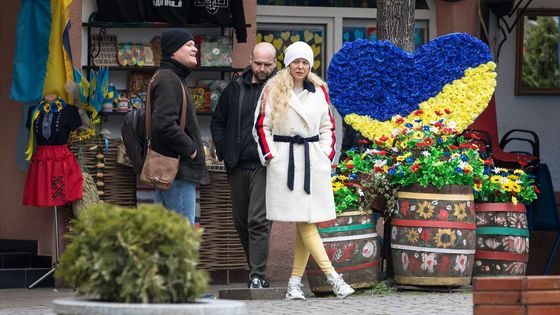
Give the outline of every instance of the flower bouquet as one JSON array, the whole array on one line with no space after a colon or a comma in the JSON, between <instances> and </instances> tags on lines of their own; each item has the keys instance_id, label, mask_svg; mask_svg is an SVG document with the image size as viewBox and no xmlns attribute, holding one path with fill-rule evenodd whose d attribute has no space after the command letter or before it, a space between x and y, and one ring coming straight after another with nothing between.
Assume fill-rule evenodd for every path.
<instances>
[{"instance_id":1,"label":"flower bouquet","mask_svg":"<svg viewBox=\"0 0 560 315\"><path fill-rule=\"evenodd\" d=\"M475 201L479 202L510 203L516 204L519 202L524 204L528 204L537 199L538 188L535 184L535 179L521 169L510 169L495 167L491 158L485 161L485 166L483 175L476 180L473 186Z\"/></svg>"},{"instance_id":2,"label":"flower bouquet","mask_svg":"<svg viewBox=\"0 0 560 315\"><path fill-rule=\"evenodd\" d=\"M445 185L467 185L472 186L475 180L483 174L484 164L478 153L478 146L469 142L459 134L453 121L446 122L444 118L427 122L421 119L416 119L412 121L406 121L401 117L395 117L395 121L400 127L393 130L391 139L386 137L375 141L375 145L389 147L389 150L372 150L372 158L379 167L374 168L375 171L386 171L393 183L403 186L418 184L424 187L431 185L435 186L439 189Z\"/></svg>"}]
</instances>

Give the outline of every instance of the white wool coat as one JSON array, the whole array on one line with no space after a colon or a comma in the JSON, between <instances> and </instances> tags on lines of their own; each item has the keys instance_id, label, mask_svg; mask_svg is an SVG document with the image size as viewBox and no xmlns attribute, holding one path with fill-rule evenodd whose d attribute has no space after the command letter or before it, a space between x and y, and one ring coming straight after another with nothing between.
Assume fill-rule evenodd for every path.
<instances>
[{"instance_id":1,"label":"white wool coat","mask_svg":"<svg viewBox=\"0 0 560 315\"><path fill-rule=\"evenodd\" d=\"M267 168L266 201L267 219L276 221L316 223L331 220L336 217L334 200L331 182L331 164L335 154L335 126L326 91L321 87L306 82L306 89L297 96L292 90L287 114L285 120L277 125L273 125L271 100L263 93L257 105L253 133L256 140L261 161ZM298 135L305 138L319 135L319 142L309 142L310 170L310 195L304 191L304 175L305 165L304 144L293 144L294 160L294 181L292 190L287 186L288 178L288 168L290 143L273 141L273 135L288 136Z\"/></svg>"}]
</instances>

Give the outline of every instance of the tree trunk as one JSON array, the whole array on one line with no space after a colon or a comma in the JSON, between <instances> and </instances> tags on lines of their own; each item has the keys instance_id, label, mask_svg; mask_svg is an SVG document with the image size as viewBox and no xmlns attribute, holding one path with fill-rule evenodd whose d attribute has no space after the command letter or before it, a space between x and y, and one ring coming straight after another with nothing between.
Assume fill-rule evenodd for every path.
<instances>
[{"instance_id":1,"label":"tree trunk","mask_svg":"<svg viewBox=\"0 0 560 315\"><path fill-rule=\"evenodd\" d=\"M414 17L415 7L415 0L377 0L377 36L378 40L388 40L396 46L408 52L414 51L414 39L415 21Z\"/></svg>"},{"instance_id":2,"label":"tree trunk","mask_svg":"<svg viewBox=\"0 0 560 315\"><path fill-rule=\"evenodd\" d=\"M388 40L396 46L408 52L412 52L415 48L414 43L414 38L415 22L414 18L415 6L415 0L377 0L377 40ZM390 244L392 227L390 217L385 221L384 228L383 256L385 271L385 279L394 279L392 258Z\"/></svg>"}]
</instances>

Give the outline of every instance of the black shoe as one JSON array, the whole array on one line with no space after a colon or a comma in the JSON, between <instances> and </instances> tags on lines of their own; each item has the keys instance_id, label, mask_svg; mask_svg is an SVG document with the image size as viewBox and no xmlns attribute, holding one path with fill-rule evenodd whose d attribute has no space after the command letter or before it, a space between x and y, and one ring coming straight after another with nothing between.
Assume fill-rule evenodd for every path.
<instances>
[{"instance_id":1,"label":"black shoe","mask_svg":"<svg viewBox=\"0 0 560 315\"><path fill-rule=\"evenodd\" d=\"M255 289L263 288L267 288L271 285L269 283L266 279L259 277L261 276L253 276L248 284L248 288Z\"/></svg>"}]
</instances>

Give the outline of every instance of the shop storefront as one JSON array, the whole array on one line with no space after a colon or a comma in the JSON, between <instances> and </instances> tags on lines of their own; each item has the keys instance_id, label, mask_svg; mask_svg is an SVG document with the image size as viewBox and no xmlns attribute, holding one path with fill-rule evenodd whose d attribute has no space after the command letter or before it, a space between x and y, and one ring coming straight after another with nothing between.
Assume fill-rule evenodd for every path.
<instances>
[{"instance_id":1,"label":"shop storefront","mask_svg":"<svg viewBox=\"0 0 560 315\"><path fill-rule=\"evenodd\" d=\"M264 41L272 43L279 50L279 67L283 58L282 50L292 42L300 40L308 42L313 47L316 63L312 66L315 72L326 78L329 62L334 54L347 42L360 38L375 40L376 36L376 22L377 10L374 5L375 1L310 1L318 5L295 5L301 1L252 1L244 0L244 7L247 30L247 43L238 43L232 39L231 64L216 73L201 73L198 80L225 79L236 69L244 67L248 63L251 50L255 43ZM0 145L5 148L0 158L3 174L0 180L0 253L15 250L13 240L29 241L35 253L44 256L55 256L53 209L26 207L21 204L26 172L16 167L16 154L22 150L17 146L21 141L20 131L23 112L21 103L10 100L9 93L16 45L15 30L20 1L10 2L2 11L0 37L4 44L0 57L1 78L0 91L0 131L3 135ZM557 157L560 153L553 145L556 131L542 126L555 126L551 119L559 109L551 105L557 102L558 96L538 97L531 99L542 106L542 117L529 119L528 126L524 117L530 117L524 97L513 97L513 74L515 55L515 36L510 34L502 49L502 55L498 64L498 86L496 92L498 106L499 126L505 130L520 126L529 129L539 129L546 146L542 156L551 162L555 182L559 187ZM477 36L481 33L476 0L466 0L451 2L440 0L416 1L414 38L416 48L440 35L455 32L464 32ZM70 7L70 41L74 58L74 66L83 69L90 66L88 32L93 30L93 34L100 34L100 28L93 25L84 25L96 8L93 0L74 0ZM292 260L291 245L294 241L294 228L291 224L280 223L273 226L268 269L272 280L288 279ZM126 41L134 42L138 37L143 42L148 42L162 29L152 29L147 32L136 29L131 31L121 28L112 33ZM116 139L123 115L114 114L108 116L105 127L112 132L111 138ZM203 136L209 137L210 111L198 116ZM129 85L128 77L115 69L115 83L121 87ZM72 214L67 210L59 219L61 233ZM553 0L535 1L534 6L557 7ZM211 30L200 28L196 32L219 35L225 32L221 29ZM499 30L490 29L492 42L497 36ZM337 139L342 139L342 128L337 129ZM341 119L337 114L336 119L337 126L342 126ZM513 104L513 108L506 108L506 102ZM0 267L0 276L6 272Z\"/></svg>"}]
</instances>

